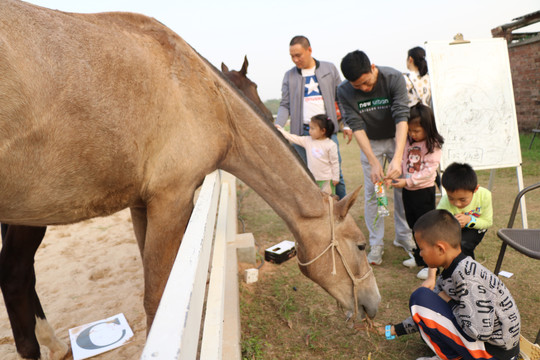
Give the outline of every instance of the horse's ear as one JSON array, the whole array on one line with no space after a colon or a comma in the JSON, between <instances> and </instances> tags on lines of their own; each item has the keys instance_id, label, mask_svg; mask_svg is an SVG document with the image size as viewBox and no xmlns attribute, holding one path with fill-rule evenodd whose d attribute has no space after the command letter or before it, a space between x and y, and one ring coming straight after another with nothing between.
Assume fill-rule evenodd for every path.
<instances>
[{"instance_id":1,"label":"horse's ear","mask_svg":"<svg viewBox=\"0 0 540 360\"><path fill-rule=\"evenodd\" d=\"M247 73L248 64L247 55L245 55L244 61L241 69L240 71L241 75L242 73L245 77Z\"/></svg>"},{"instance_id":2,"label":"horse's ear","mask_svg":"<svg viewBox=\"0 0 540 360\"><path fill-rule=\"evenodd\" d=\"M223 73L229 72L229 70L227 66L222 62L221 65L221 69Z\"/></svg>"},{"instance_id":3,"label":"horse's ear","mask_svg":"<svg viewBox=\"0 0 540 360\"><path fill-rule=\"evenodd\" d=\"M336 215L341 219L345 217L352 206L356 200L359 193L362 187L363 186L359 186L354 192L350 193L340 200L335 204L336 211Z\"/></svg>"}]
</instances>

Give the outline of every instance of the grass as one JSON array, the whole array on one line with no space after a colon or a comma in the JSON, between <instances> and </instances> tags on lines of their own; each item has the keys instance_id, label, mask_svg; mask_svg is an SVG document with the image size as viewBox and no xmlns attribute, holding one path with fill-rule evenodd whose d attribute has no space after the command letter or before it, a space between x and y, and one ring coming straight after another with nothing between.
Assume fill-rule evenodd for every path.
<instances>
[{"instance_id":1,"label":"grass","mask_svg":"<svg viewBox=\"0 0 540 360\"><path fill-rule=\"evenodd\" d=\"M294 258L279 265L264 263L260 269L259 282L252 284L240 283L243 360L300 359L414 359L431 353L417 334L401 337L391 342L371 334L354 330L337 308L335 300L317 285L301 274ZM403 251L390 245L393 238L393 220L385 223L385 251L383 265L373 268L382 297L376 321L383 324L399 322L408 316L407 304L409 295L421 283L415 276L418 269L407 269L400 264L407 256ZM505 257L502 268L515 274L512 278L503 280L517 301L522 317L522 334L529 339L534 339L538 330L540 315L540 283L538 279L540 263L509 248ZM284 240L294 240L284 223L262 199L249 188L240 183L238 187L239 211L245 231L254 233L260 256L264 256L264 249ZM501 243L496 236L496 229L506 226L514 197L518 191L517 180L515 168L495 170L493 180L494 224L476 251L477 259L489 269L494 269ZM531 150L527 149L532 135L525 134L520 137L522 147L523 173L525 187L540 180L540 138L536 139ZM343 170L349 192L363 183L359 148L355 143L340 146L343 159ZM528 221L530 227L540 227L540 195L527 196ZM351 208L351 213L363 233L367 234L363 217L363 197ZM480 185L488 187L491 171L478 171ZM516 220L516 227L522 222L519 216Z\"/></svg>"},{"instance_id":2,"label":"grass","mask_svg":"<svg viewBox=\"0 0 540 360\"><path fill-rule=\"evenodd\" d=\"M264 341L263 341L256 337L252 337L242 342L241 347L242 345L242 360L256 360L263 359L263 351Z\"/></svg>"}]
</instances>

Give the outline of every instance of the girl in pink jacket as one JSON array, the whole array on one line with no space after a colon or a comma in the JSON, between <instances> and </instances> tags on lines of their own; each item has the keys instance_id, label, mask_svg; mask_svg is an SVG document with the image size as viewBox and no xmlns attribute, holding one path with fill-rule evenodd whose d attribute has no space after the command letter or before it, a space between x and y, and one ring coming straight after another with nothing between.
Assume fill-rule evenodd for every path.
<instances>
[{"instance_id":1,"label":"girl in pink jacket","mask_svg":"<svg viewBox=\"0 0 540 360\"><path fill-rule=\"evenodd\" d=\"M402 166L403 178L393 181L392 186L403 189L403 202L408 225L412 229L417 219L424 214L436 208L435 195L435 180L442 152L441 150L444 140L437 130L432 110L427 106L418 103L410 109L410 117L408 121L408 137L403 157ZM427 279L428 269L420 254L418 247L413 250L413 257L404 261L403 265L410 267L421 266L424 268L416 275L421 279Z\"/></svg>"}]
</instances>

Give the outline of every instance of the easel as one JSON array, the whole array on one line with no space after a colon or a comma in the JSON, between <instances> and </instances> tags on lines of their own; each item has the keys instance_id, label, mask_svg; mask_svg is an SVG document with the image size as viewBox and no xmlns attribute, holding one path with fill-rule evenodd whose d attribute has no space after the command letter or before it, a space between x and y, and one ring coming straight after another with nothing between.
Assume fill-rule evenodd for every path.
<instances>
[{"instance_id":1,"label":"easel","mask_svg":"<svg viewBox=\"0 0 540 360\"><path fill-rule=\"evenodd\" d=\"M493 163L485 162L482 160L479 162L481 166L479 167L475 167L475 170L490 169L490 176L488 188L491 192L495 175L497 164L503 165L499 167L516 167L516 173L518 185L518 192L524 189L522 165L521 160L521 151L519 148L519 139L517 139L517 150L515 147L511 147L517 157L511 159L511 163ZM471 54L475 54L475 46L486 44L491 47L491 39L487 41L483 40L476 42L463 39L463 35L458 33L454 37L453 41L446 44L452 46L450 47L470 44L468 48L472 51ZM528 228L527 213L525 198L523 197L520 202L521 208L521 214L523 227L524 229ZM506 88L506 85L503 89L510 92L508 101L511 105L514 119L515 117L515 104L513 91L511 81ZM456 54L456 51L444 50L444 45L442 42L438 42L439 50L442 51L437 54L441 57L441 53ZM437 106L436 95L433 97L434 103L434 110ZM500 50L500 45L493 43L496 48ZM430 63L430 74L432 74L433 68ZM471 152L471 158L474 158L473 154L474 146ZM441 84L445 82L441 76ZM448 162L452 162L452 158L449 158ZM516 121L516 134L517 132L517 119ZM432 92L435 93L433 90L433 82L432 85ZM449 115L444 112L440 114ZM431 45L428 41L426 45ZM441 62L438 65L445 64ZM437 63L435 59L433 63ZM500 118L504 120L508 118ZM442 96L441 98L448 99ZM469 52L466 53L468 57ZM490 143L487 147L492 145ZM425 47L429 49L429 46ZM508 68L509 70L509 63Z\"/></svg>"}]
</instances>

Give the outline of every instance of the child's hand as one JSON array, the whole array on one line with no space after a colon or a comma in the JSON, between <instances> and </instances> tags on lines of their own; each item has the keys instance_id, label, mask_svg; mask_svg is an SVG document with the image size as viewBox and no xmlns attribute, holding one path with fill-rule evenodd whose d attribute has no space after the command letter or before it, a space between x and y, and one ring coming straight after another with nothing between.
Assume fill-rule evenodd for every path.
<instances>
[{"instance_id":1,"label":"child's hand","mask_svg":"<svg viewBox=\"0 0 540 360\"><path fill-rule=\"evenodd\" d=\"M437 269L435 268L429 268L428 272L428 276L426 280L421 284L421 287L425 287L430 289L433 290L435 286L436 282L436 277Z\"/></svg>"},{"instance_id":2,"label":"child's hand","mask_svg":"<svg viewBox=\"0 0 540 360\"><path fill-rule=\"evenodd\" d=\"M339 184L339 180L335 181L337 180L333 180L332 182L334 186L337 186Z\"/></svg>"},{"instance_id":3,"label":"child's hand","mask_svg":"<svg viewBox=\"0 0 540 360\"><path fill-rule=\"evenodd\" d=\"M386 326L378 326L374 329L378 335L386 337ZM398 334L396 334L394 326L392 325L390 329L390 335L392 335L396 336Z\"/></svg>"},{"instance_id":4,"label":"child's hand","mask_svg":"<svg viewBox=\"0 0 540 360\"><path fill-rule=\"evenodd\" d=\"M391 186L393 186L395 188L404 188L406 185L406 179L393 179L391 182Z\"/></svg>"},{"instance_id":5,"label":"child's hand","mask_svg":"<svg viewBox=\"0 0 540 360\"><path fill-rule=\"evenodd\" d=\"M443 291L440 291L438 295L446 302L448 302L452 299Z\"/></svg>"},{"instance_id":6,"label":"child's hand","mask_svg":"<svg viewBox=\"0 0 540 360\"><path fill-rule=\"evenodd\" d=\"M363 320L359 322L355 322L354 327L356 330L370 332L378 335L382 334L380 333L381 324L375 322L368 318L364 318ZM382 329L382 333L384 335L385 328L383 325Z\"/></svg>"},{"instance_id":7,"label":"child's hand","mask_svg":"<svg viewBox=\"0 0 540 360\"><path fill-rule=\"evenodd\" d=\"M461 228L464 228L471 220L471 216L460 213L461 214L456 214L455 217L458 221L460 224Z\"/></svg>"},{"instance_id":8,"label":"child's hand","mask_svg":"<svg viewBox=\"0 0 540 360\"><path fill-rule=\"evenodd\" d=\"M380 326L375 328L378 335L385 336L385 326Z\"/></svg>"},{"instance_id":9,"label":"child's hand","mask_svg":"<svg viewBox=\"0 0 540 360\"><path fill-rule=\"evenodd\" d=\"M424 281L421 285L421 287L425 287L430 289L433 290L436 282L434 279L430 279L428 276L428 279L424 280Z\"/></svg>"},{"instance_id":10,"label":"child's hand","mask_svg":"<svg viewBox=\"0 0 540 360\"><path fill-rule=\"evenodd\" d=\"M428 271L428 276L426 280L425 279L421 286L426 287L429 289L433 290L434 286L435 288L435 283L437 280L437 269L435 268L429 268Z\"/></svg>"}]
</instances>

